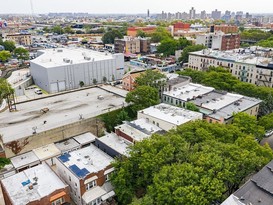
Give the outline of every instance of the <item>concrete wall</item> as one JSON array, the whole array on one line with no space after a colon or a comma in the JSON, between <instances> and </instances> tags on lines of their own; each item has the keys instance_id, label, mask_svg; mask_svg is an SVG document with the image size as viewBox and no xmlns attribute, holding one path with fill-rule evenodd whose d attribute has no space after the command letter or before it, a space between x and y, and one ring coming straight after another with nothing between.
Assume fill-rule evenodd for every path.
<instances>
[{"instance_id":1,"label":"concrete wall","mask_svg":"<svg viewBox=\"0 0 273 205\"><path fill-rule=\"evenodd\" d=\"M96 138L95 141L95 146L96 146L103 151L109 155L114 158L116 157L120 157L122 155L116 151L112 148L108 146L101 141L100 142L99 138Z\"/></svg>"},{"instance_id":2,"label":"concrete wall","mask_svg":"<svg viewBox=\"0 0 273 205\"><path fill-rule=\"evenodd\" d=\"M27 152L39 147L52 143L60 141L64 139L88 132L91 132L95 134L97 133L97 130L96 119L94 118L90 118L88 119L84 119L80 121L67 125L56 128L29 136L19 140L18 142L21 143L25 140L29 141L28 142L28 143L22 150L19 154ZM9 158L16 155L11 151L11 149L1 142L3 145L5 152L6 156ZM98 130L102 129L102 127L97 128L100 129Z\"/></svg>"},{"instance_id":3,"label":"concrete wall","mask_svg":"<svg viewBox=\"0 0 273 205\"><path fill-rule=\"evenodd\" d=\"M123 54L114 54L112 59L108 60L94 61L91 60L85 63L77 64L73 64L68 63L67 65L49 68L45 68L35 63L31 62L31 74L33 77L34 83L43 89L50 93L54 92L51 86L51 84L57 83L64 82L65 86L65 90L75 89L80 87L79 82L83 81L85 85L92 85L95 78L98 83L103 83L103 77L107 77L107 81L112 81L112 77L115 80L123 78L124 72L124 58Z\"/></svg>"}]
</instances>

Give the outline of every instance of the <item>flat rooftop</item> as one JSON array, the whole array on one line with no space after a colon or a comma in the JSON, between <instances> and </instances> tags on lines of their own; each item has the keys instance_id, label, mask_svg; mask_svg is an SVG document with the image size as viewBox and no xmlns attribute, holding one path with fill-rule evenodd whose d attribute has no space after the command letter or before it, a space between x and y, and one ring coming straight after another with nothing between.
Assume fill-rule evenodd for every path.
<instances>
[{"instance_id":1,"label":"flat rooftop","mask_svg":"<svg viewBox=\"0 0 273 205\"><path fill-rule=\"evenodd\" d=\"M118 136L114 133L110 133L102 137L96 139L99 141L103 143L114 150L121 154L121 155L128 156L128 148L132 143L129 142Z\"/></svg>"},{"instance_id":2,"label":"flat rooftop","mask_svg":"<svg viewBox=\"0 0 273 205\"><path fill-rule=\"evenodd\" d=\"M81 145L84 145L89 143L94 142L97 137L93 134L89 132L87 133L83 133L85 134L78 135L72 138L75 140Z\"/></svg>"},{"instance_id":3,"label":"flat rooftop","mask_svg":"<svg viewBox=\"0 0 273 205\"><path fill-rule=\"evenodd\" d=\"M175 125L180 125L185 123L191 121L191 120L202 119L203 115L202 113L192 111L181 108L167 104L161 103L161 104L153 106L150 107L140 111L138 111L138 113L142 113L149 116L165 121L171 123Z\"/></svg>"},{"instance_id":4,"label":"flat rooftop","mask_svg":"<svg viewBox=\"0 0 273 205\"><path fill-rule=\"evenodd\" d=\"M61 152L56 146L54 143L52 143L35 149L33 151L35 154L41 161L49 159L57 156L61 154Z\"/></svg>"},{"instance_id":5,"label":"flat rooftop","mask_svg":"<svg viewBox=\"0 0 273 205\"><path fill-rule=\"evenodd\" d=\"M247 110L261 103L262 101L258 99L247 97L243 97L233 102L219 110L216 111L216 113L213 113L208 116L212 117L212 118L220 120L221 118L228 119L233 116L233 114Z\"/></svg>"},{"instance_id":6,"label":"flat rooftop","mask_svg":"<svg viewBox=\"0 0 273 205\"><path fill-rule=\"evenodd\" d=\"M32 60L31 61L31 62L42 66L48 68L62 66L64 66L72 64L78 64L94 62L98 61L111 60L116 58L113 56L118 54L101 53L103 52L94 51L89 49L79 48L57 48L55 49L50 49L40 50L43 54Z\"/></svg>"},{"instance_id":7,"label":"flat rooftop","mask_svg":"<svg viewBox=\"0 0 273 205\"><path fill-rule=\"evenodd\" d=\"M64 152L71 151L71 150L80 148L80 144L75 140L72 138L68 139L67 139L61 142L56 142L55 144L58 149L63 153Z\"/></svg>"},{"instance_id":8,"label":"flat rooftop","mask_svg":"<svg viewBox=\"0 0 273 205\"><path fill-rule=\"evenodd\" d=\"M23 154L15 156L15 157L10 158L12 165L13 163L14 168L18 169L18 168L26 166L33 163L39 163L40 161L39 159L33 151L29 151L31 152L27 152Z\"/></svg>"},{"instance_id":9,"label":"flat rooftop","mask_svg":"<svg viewBox=\"0 0 273 205\"><path fill-rule=\"evenodd\" d=\"M179 87L170 91L166 91L162 93L165 95L166 95L180 99L184 101L188 101L193 99L195 97L206 94L214 90L214 88L205 86L198 84L190 83L181 87Z\"/></svg>"},{"instance_id":10,"label":"flat rooftop","mask_svg":"<svg viewBox=\"0 0 273 205\"><path fill-rule=\"evenodd\" d=\"M109 109L112 110L120 108L124 105L126 106L125 99L113 93L120 92L119 88L111 87L111 93L99 88L94 88L63 94L23 103L17 104L17 112L11 112L7 111L0 113L0 132L3 136L2 139L4 143L10 142L16 140L29 136L33 134L33 128L36 127L36 131L37 133L73 123L79 121L80 117L79 116L81 113L83 118L91 118L107 112ZM47 107L49 110L45 115L40 110ZM97 95L101 95L105 98L102 100L97 99Z\"/></svg>"},{"instance_id":11,"label":"flat rooftop","mask_svg":"<svg viewBox=\"0 0 273 205\"><path fill-rule=\"evenodd\" d=\"M88 174L92 173L96 173L104 169L111 164L111 163L114 159L92 144L90 146L59 156L58 158L73 174L79 178L85 178Z\"/></svg>"},{"instance_id":12,"label":"flat rooftop","mask_svg":"<svg viewBox=\"0 0 273 205\"><path fill-rule=\"evenodd\" d=\"M248 49L242 49L244 48L230 50L224 51L220 51L209 49L193 52L189 53L192 55L196 55L200 56L209 57L217 59L227 60L233 62L239 62L254 65L268 66L268 65L271 61L271 64L273 60L272 58L264 57L262 56L267 56L267 55L269 51L269 47L268 49L260 47L253 46Z\"/></svg>"},{"instance_id":13,"label":"flat rooftop","mask_svg":"<svg viewBox=\"0 0 273 205\"><path fill-rule=\"evenodd\" d=\"M117 129L118 129L127 135L131 137L136 141L141 141L144 139L149 137L153 134L157 132L162 131L162 129L155 125L151 123L147 122L147 120L142 118L129 122L125 122L124 124L114 127Z\"/></svg>"},{"instance_id":14,"label":"flat rooftop","mask_svg":"<svg viewBox=\"0 0 273 205\"><path fill-rule=\"evenodd\" d=\"M22 205L27 204L33 201L38 200L52 193L57 190L65 188L67 185L64 184L57 175L53 172L49 166L44 163L44 164L39 165L21 172L14 175L6 178L1 181L11 199L12 204L17 205ZM33 189L29 189L29 185L33 184ZM35 185L35 177L37 180L37 185Z\"/></svg>"}]
</instances>

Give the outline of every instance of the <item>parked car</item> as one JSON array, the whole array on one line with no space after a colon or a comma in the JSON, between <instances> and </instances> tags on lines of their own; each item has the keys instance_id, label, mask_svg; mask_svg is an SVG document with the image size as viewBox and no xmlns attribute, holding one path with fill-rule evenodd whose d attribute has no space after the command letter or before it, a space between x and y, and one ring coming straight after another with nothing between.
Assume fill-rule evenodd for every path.
<instances>
[{"instance_id":1,"label":"parked car","mask_svg":"<svg viewBox=\"0 0 273 205\"><path fill-rule=\"evenodd\" d=\"M35 88L34 92L39 95L43 93L42 92L41 89L37 88Z\"/></svg>"}]
</instances>

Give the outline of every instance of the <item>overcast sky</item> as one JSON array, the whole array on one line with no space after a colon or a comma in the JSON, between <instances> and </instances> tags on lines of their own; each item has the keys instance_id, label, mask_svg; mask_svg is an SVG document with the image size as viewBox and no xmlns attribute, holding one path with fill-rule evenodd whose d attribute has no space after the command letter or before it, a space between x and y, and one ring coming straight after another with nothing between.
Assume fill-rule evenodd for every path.
<instances>
[{"instance_id":1,"label":"overcast sky","mask_svg":"<svg viewBox=\"0 0 273 205\"><path fill-rule=\"evenodd\" d=\"M173 13L178 11L182 12L184 11L188 12L191 7L195 7L198 14L202 10L209 12L217 8L223 12L226 10L237 11L241 11L253 13L273 13L273 0L134 0L70 0L32 0L33 3L34 13L64 12L79 12L98 13L102 14L107 13L146 13L149 8L151 13L159 13L163 10L166 12L171 12ZM0 13L31 13L30 0L0 0Z\"/></svg>"}]
</instances>

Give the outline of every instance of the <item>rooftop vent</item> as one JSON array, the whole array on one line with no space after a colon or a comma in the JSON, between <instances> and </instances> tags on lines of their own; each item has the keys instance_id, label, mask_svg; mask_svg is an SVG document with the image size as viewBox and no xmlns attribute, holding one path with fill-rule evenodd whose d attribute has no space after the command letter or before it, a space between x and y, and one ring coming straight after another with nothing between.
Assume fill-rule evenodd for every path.
<instances>
[{"instance_id":1,"label":"rooftop vent","mask_svg":"<svg viewBox=\"0 0 273 205\"><path fill-rule=\"evenodd\" d=\"M63 50L62 49L58 49L57 52L63 52Z\"/></svg>"}]
</instances>

